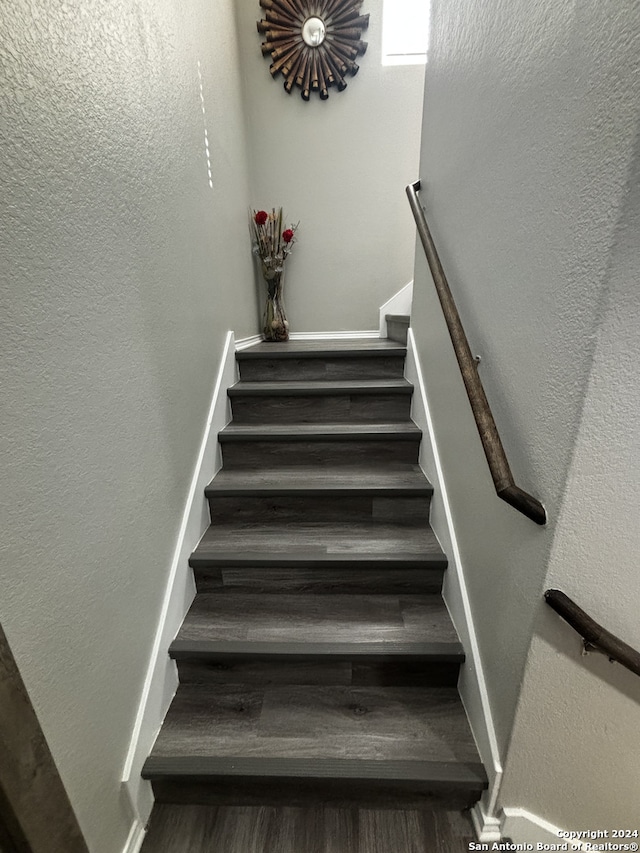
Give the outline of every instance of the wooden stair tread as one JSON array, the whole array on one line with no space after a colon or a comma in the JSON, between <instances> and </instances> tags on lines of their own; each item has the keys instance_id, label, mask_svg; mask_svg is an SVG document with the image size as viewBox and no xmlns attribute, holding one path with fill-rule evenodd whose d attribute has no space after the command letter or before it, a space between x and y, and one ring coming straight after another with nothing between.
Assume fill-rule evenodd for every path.
<instances>
[{"instance_id":1,"label":"wooden stair tread","mask_svg":"<svg viewBox=\"0 0 640 853\"><path fill-rule=\"evenodd\" d=\"M406 356L406 347L382 338L375 338L353 339L341 339L277 342L261 342L236 352L236 359L240 361L261 358L321 358L325 356L336 357L370 357L395 355Z\"/></svg>"},{"instance_id":2,"label":"wooden stair tread","mask_svg":"<svg viewBox=\"0 0 640 853\"><path fill-rule=\"evenodd\" d=\"M392 439L416 441L421 437L422 432L412 421L395 423L321 423L315 424L303 423L238 425L233 423L226 426L219 434L219 442L223 442L254 440L265 441L288 441L331 440L340 441L352 439L365 440Z\"/></svg>"},{"instance_id":3,"label":"wooden stair tread","mask_svg":"<svg viewBox=\"0 0 640 853\"><path fill-rule=\"evenodd\" d=\"M479 765L478 753L456 688L307 685L269 685L261 687L242 685L185 685L179 687L151 754L151 759L206 758L354 761L354 773L362 761L429 762ZM332 772L339 774L339 768L334 766ZM381 763L378 772L385 773Z\"/></svg>"},{"instance_id":4,"label":"wooden stair tread","mask_svg":"<svg viewBox=\"0 0 640 853\"><path fill-rule=\"evenodd\" d=\"M356 492L370 495L383 496L404 495L431 496L433 488L418 465L398 465L390 469L372 466L353 469L342 466L305 466L286 468L246 470L240 469L220 470L205 490L208 497L235 496L250 492L254 495L311 495L319 492L326 495L340 495Z\"/></svg>"},{"instance_id":5,"label":"wooden stair tread","mask_svg":"<svg viewBox=\"0 0 640 853\"><path fill-rule=\"evenodd\" d=\"M366 394L398 394L411 395L414 386L405 379L368 379L358 380L289 380L257 381L253 382L240 380L228 389L228 396L232 397L245 396L313 396L347 394L351 395Z\"/></svg>"},{"instance_id":6,"label":"wooden stair tread","mask_svg":"<svg viewBox=\"0 0 640 853\"><path fill-rule=\"evenodd\" d=\"M421 645L414 654L423 653L431 643L434 653L460 656L462 649L442 598L438 595L413 595L401 596L379 595L248 594L230 593L224 595L199 593L196 597L171 648L184 651L189 647L205 649L222 642L235 642L248 649L252 644L259 653L258 645L283 643L303 654L308 643L318 647L325 643L336 648L324 650L328 654L344 654L350 649L359 654L387 651L398 654L400 644L408 653L410 644ZM309 653L320 654L322 649L315 648Z\"/></svg>"},{"instance_id":7,"label":"wooden stair tread","mask_svg":"<svg viewBox=\"0 0 640 853\"><path fill-rule=\"evenodd\" d=\"M238 559L255 559L257 564L264 564L265 559L280 565L291 560L342 561L401 561L411 559L447 565L446 559L432 530L428 525L410 526L394 523L377 523L373 521L335 523L271 523L217 524L209 527L192 555L191 563L204 558L215 559L217 565L236 565Z\"/></svg>"}]
</instances>

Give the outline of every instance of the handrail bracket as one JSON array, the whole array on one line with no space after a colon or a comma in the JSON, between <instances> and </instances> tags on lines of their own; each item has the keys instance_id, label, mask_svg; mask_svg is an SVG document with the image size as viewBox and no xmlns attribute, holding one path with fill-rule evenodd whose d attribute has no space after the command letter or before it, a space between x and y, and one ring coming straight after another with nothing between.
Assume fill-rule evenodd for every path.
<instances>
[{"instance_id":1,"label":"handrail bracket","mask_svg":"<svg viewBox=\"0 0 640 853\"><path fill-rule=\"evenodd\" d=\"M632 647L606 629L594 620L562 591L555 589L548 589L544 596L546 603L564 619L582 638L583 654L591 652L597 652L606 656L612 662L617 662L635 674L640 675L640 653Z\"/></svg>"}]
</instances>

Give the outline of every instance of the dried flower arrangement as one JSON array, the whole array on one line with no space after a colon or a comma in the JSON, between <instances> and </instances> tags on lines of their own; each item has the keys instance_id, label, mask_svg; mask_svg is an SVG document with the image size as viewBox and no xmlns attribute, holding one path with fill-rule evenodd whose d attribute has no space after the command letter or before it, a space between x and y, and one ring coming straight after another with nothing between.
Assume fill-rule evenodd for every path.
<instances>
[{"instance_id":1,"label":"dried flower arrangement","mask_svg":"<svg viewBox=\"0 0 640 853\"><path fill-rule=\"evenodd\" d=\"M253 246L253 252L259 257L263 276L267 285L267 299L263 321L263 334L266 341L287 341L289 336L289 324L285 316L282 291L284 282L284 264L295 243L295 234L298 224L283 229L283 208L274 209L269 213L263 210L250 210L249 223Z\"/></svg>"}]
</instances>

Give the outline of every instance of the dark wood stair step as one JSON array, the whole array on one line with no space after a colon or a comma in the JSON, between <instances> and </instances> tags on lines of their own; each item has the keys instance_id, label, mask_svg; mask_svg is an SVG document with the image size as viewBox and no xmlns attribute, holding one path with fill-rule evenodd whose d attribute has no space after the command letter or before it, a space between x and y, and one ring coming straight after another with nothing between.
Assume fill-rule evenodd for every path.
<instances>
[{"instance_id":1,"label":"dark wood stair step","mask_svg":"<svg viewBox=\"0 0 640 853\"><path fill-rule=\"evenodd\" d=\"M434 559L430 563L423 560L387 561L386 563L354 560L344 561L310 560L302 554L298 556L293 554L288 562L263 558L261 564L258 557L253 559L237 558L232 566L230 559L203 558L193 557L192 562L198 592L239 593L297 594L302 593L332 595L339 593L356 595L363 594L385 594L390 595L429 594L441 592L446 561Z\"/></svg>"},{"instance_id":2,"label":"dark wood stair step","mask_svg":"<svg viewBox=\"0 0 640 853\"><path fill-rule=\"evenodd\" d=\"M406 594L440 592L447 561L429 525L410 525L369 520L326 524L292 523L217 524L208 528L189 561L194 571L198 590L204 592L295 592Z\"/></svg>"},{"instance_id":3,"label":"dark wood stair step","mask_svg":"<svg viewBox=\"0 0 640 853\"><path fill-rule=\"evenodd\" d=\"M274 684L370 686L375 685L445 686L456 687L460 666L465 660L460 646L452 643L362 643L357 645L346 643L268 643L223 641L219 642L176 639L171 647L170 655L177 662L180 683L268 685Z\"/></svg>"},{"instance_id":4,"label":"dark wood stair step","mask_svg":"<svg viewBox=\"0 0 640 853\"><path fill-rule=\"evenodd\" d=\"M229 398L241 397L306 396L390 394L410 397L413 392L413 386L405 378L397 379L328 380L311 381L307 380L289 380L253 382L241 380L227 390Z\"/></svg>"},{"instance_id":5,"label":"dark wood stair step","mask_svg":"<svg viewBox=\"0 0 640 853\"><path fill-rule=\"evenodd\" d=\"M357 656L360 643L388 648L390 655L396 643L434 644L441 653L460 655L461 647L444 602L439 595L386 596L382 595L323 595L197 594L177 637L177 641L210 642L234 641L239 642L299 644L300 653L304 653L306 644L335 644L352 646Z\"/></svg>"},{"instance_id":6,"label":"dark wood stair step","mask_svg":"<svg viewBox=\"0 0 640 853\"><path fill-rule=\"evenodd\" d=\"M304 466L286 469L279 468L250 470L220 470L205 490L207 497L242 497L248 493L269 496L311 496L320 494L333 497L347 496L355 492L377 497L404 497L411 495L430 497L434 489L418 465L407 464L388 469L381 469L375 465L356 468Z\"/></svg>"},{"instance_id":7,"label":"dark wood stair step","mask_svg":"<svg viewBox=\"0 0 640 853\"><path fill-rule=\"evenodd\" d=\"M361 424L329 423L316 425L303 423L289 424L265 424L239 425L232 423L225 427L219 434L219 441L223 444L250 441L275 442L285 440L292 442L303 442L311 440L330 442L337 442L351 439L361 441L377 441L381 439L410 442L421 439L422 431L410 420L406 423L383 423Z\"/></svg>"},{"instance_id":8,"label":"dark wood stair step","mask_svg":"<svg viewBox=\"0 0 640 853\"><path fill-rule=\"evenodd\" d=\"M435 800L467 805L477 800L488 783L459 698L454 688L318 686L309 685L209 686L189 684L179 688L153 750L143 769L143 777L152 780L157 799L164 801L247 803L272 798L278 800L314 798L332 802L354 798L384 799L388 805Z\"/></svg>"},{"instance_id":9,"label":"dark wood stair step","mask_svg":"<svg viewBox=\"0 0 640 853\"><path fill-rule=\"evenodd\" d=\"M307 567L330 563L333 567L360 564L367 566L374 564L396 565L401 567L446 568L446 558L429 524L411 525L370 521L361 522L321 523L265 523L213 525L208 528L190 559L191 565L244 566L280 566L293 565Z\"/></svg>"},{"instance_id":10,"label":"dark wood stair step","mask_svg":"<svg viewBox=\"0 0 640 853\"><path fill-rule=\"evenodd\" d=\"M182 639L178 638L171 644L170 655L177 662L180 683L235 684L293 684L370 686L375 685L445 686L456 687L459 669L465 658L461 645L455 642L404 642L338 643L238 641L217 641Z\"/></svg>"},{"instance_id":11,"label":"dark wood stair step","mask_svg":"<svg viewBox=\"0 0 640 853\"><path fill-rule=\"evenodd\" d=\"M359 380L367 378L403 378L406 347L381 339L352 340L312 341L289 342L280 344L258 344L236 354L242 380L265 381L280 379L302 380L347 379Z\"/></svg>"},{"instance_id":12,"label":"dark wood stair step","mask_svg":"<svg viewBox=\"0 0 640 853\"><path fill-rule=\"evenodd\" d=\"M268 683L272 679L280 683L399 684L455 686L464 653L443 601L439 595L388 596L364 595L220 595L198 594L170 651L170 655L177 660L181 682L235 682L246 679L253 683Z\"/></svg>"},{"instance_id":13,"label":"dark wood stair step","mask_svg":"<svg viewBox=\"0 0 640 853\"><path fill-rule=\"evenodd\" d=\"M347 657L347 650L337 645L332 649L310 647L307 654L301 655L291 646L279 643L277 651L262 643L262 651L256 653L254 645L244 653L239 644L218 644L216 648L190 644L176 647L174 654L178 669L180 684L251 684L255 686L274 684L370 686L439 686L456 687L458 680L461 660L448 660L449 653L436 653L431 646L422 649L416 644L404 648L405 654L392 655L376 651L374 647L363 649L362 655Z\"/></svg>"},{"instance_id":14,"label":"dark wood stair step","mask_svg":"<svg viewBox=\"0 0 640 853\"><path fill-rule=\"evenodd\" d=\"M420 809L425 807L461 810L469 808L476 803L489 784L481 762L458 763L406 761L406 762L290 759L259 759L199 757L152 758L147 759L141 776L151 781L156 802L228 806L317 807L319 802L326 807L340 807Z\"/></svg>"},{"instance_id":15,"label":"dark wood stair step","mask_svg":"<svg viewBox=\"0 0 640 853\"><path fill-rule=\"evenodd\" d=\"M324 381L286 381L240 382L228 389L235 424L284 423L341 423L405 422L409 420L413 388L404 378L390 380Z\"/></svg>"},{"instance_id":16,"label":"dark wood stair step","mask_svg":"<svg viewBox=\"0 0 640 853\"><path fill-rule=\"evenodd\" d=\"M358 472L348 468L303 466L288 468L248 470L242 469L221 470L206 489L212 523L260 520L322 521L367 520L405 521L412 518L417 522L428 519L430 502L433 489L421 470L415 465L403 469L371 467Z\"/></svg>"},{"instance_id":17,"label":"dark wood stair step","mask_svg":"<svg viewBox=\"0 0 640 853\"><path fill-rule=\"evenodd\" d=\"M367 759L401 761L476 762L478 754L459 696L454 688L413 687L274 685L255 687L251 685L231 685L225 686L185 685L179 687L152 751L152 756L205 756L258 758Z\"/></svg>"},{"instance_id":18,"label":"dark wood stair step","mask_svg":"<svg viewBox=\"0 0 640 853\"><path fill-rule=\"evenodd\" d=\"M393 423L333 423L311 424L306 423L237 425L232 423L219 433L224 468L243 468L345 465L351 467L376 465L383 467L417 463L422 431L411 421Z\"/></svg>"},{"instance_id":19,"label":"dark wood stair step","mask_svg":"<svg viewBox=\"0 0 640 853\"><path fill-rule=\"evenodd\" d=\"M263 496L247 494L243 496L209 498L210 517L213 524L223 523L266 522L300 522L312 519L317 523L343 522L346 517L351 521L364 521L376 519L382 521L412 523L427 522L429 514L430 498L420 495L398 496L393 497L369 495L365 493L352 492L341 496L319 494L302 496L290 495Z\"/></svg>"}]
</instances>

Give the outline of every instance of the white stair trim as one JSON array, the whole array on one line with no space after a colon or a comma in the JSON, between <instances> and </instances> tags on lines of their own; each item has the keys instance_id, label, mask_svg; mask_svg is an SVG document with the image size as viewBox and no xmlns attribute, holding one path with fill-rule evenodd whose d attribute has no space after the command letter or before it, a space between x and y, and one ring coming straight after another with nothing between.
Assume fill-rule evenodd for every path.
<instances>
[{"instance_id":1,"label":"white stair trim","mask_svg":"<svg viewBox=\"0 0 640 853\"><path fill-rule=\"evenodd\" d=\"M449 498L436 440L432 417L422 371L417 354L413 331L409 327L405 376L414 386L411 415L416 424L422 429L425 437L420 448L420 464L434 487L431 514L434 531L449 559L449 567L445 575L443 596L468 657L462 668L458 688L483 762L489 778L489 789L483 796L481 809L474 812L474 824L481 840L496 840L498 823L495 813L497 798L503 773L493 717L464 573L464 568L457 540ZM433 522L434 511L444 521L439 525Z\"/></svg>"},{"instance_id":2,"label":"white stair trim","mask_svg":"<svg viewBox=\"0 0 640 853\"><path fill-rule=\"evenodd\" d=\"M321 340L365 339L379 339L379 334L378 330L357 330L355 331L340 331L318 332L295 332L290 334L290 341Z\"/></svg>"},{"instance_id":3,"label":"white stair trim","mask_svg":"<svg viewBox=\"0 0 640 853\"><path fill-rule=\"evenodd\" d=\"M568 842L568 849L575 851L585 850L588 842L592 844L604 843L608 839L582 839L568 838L566 832L543 818L519 807L503 807L501 817L501 827L502 837L511 839L514 844L529 845L531 849L536 849L536 844L559 845Z\"/></svg>"},{"instance_id":4,"label":"white stair trim","mask_svg":"<svg viewBox=\"0 0 640 853\"><path fill-rule=\"evenodd\" d=\"M139 819L135 819L124 847L122 853L139 853L143 843L146 833L145 827Z\"/></svg>"},{"instance_id":5,"label":"white stair trim","mask_svg":"<svg viewBox=\"0 0 640 853\"><path fill-rule=\"evenodd\" d=\"M289 341L340 340L351 339L378 339L380 336L378 330L357 330L355 331L302 332L294 332L290 334ZM241 351L264 341L262 335L258 334L245 338L241 339L236 342L236 351Z\"/></svg>"},{"instance_id":6,"label":"white stair trim","mask_svg":"<svg viewBox=\"0 0 640 853\"><path fill-rule=\"evenodd\" d=\"M195 595L195 585L192 573L188 565L188 558L209 525L208 506L204 491L205 487L222 466L218 434L231 420L230 407L226 391L237 379L234 333L229 331L226 337L202 439L175 547L159 620L122 776L122 782L130 803L133 815L144 826L148 821L154 801L150 783L141 778L141 769L149 753L178 685L177 667L168 654L169 645L178 631Z\"/></svg>"},{"instance_id":7,"label":"white stair trim","mask_svg":"<svg viewBox=\"0 0 640 853\"><path fill-rule=\"evenodd\" d=\"M500 842L502 835L500 818L493 816L488 816L485 812L481 800L471 808L471 818L479 842L487 843L496 842Z\"/></svg>"},{"instance_id":8,"label":"white stair trim","mask_svg":"<svg viewBox=\"0 0 640 853\"><path fill-rule=\"evenodd\" d=\"M241 351L258 343L261 343L263 339L261 334L256 334L251 336L240 339L235 342L235 347L236 351Z\"/></svg>"}]
</instances>

